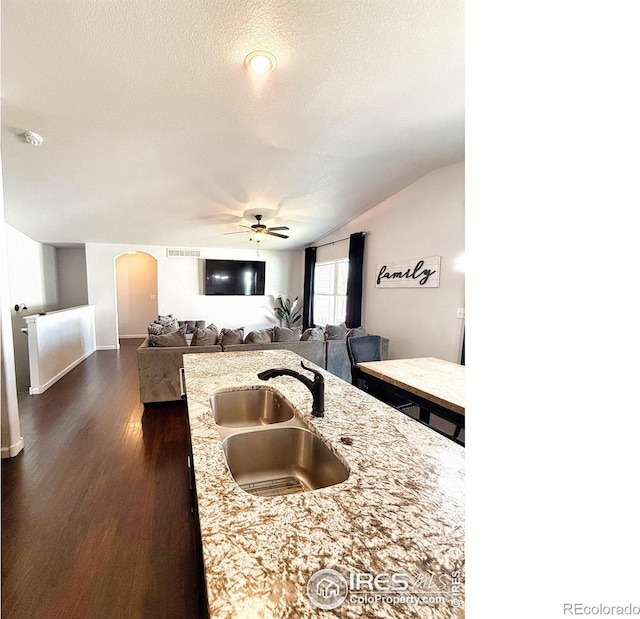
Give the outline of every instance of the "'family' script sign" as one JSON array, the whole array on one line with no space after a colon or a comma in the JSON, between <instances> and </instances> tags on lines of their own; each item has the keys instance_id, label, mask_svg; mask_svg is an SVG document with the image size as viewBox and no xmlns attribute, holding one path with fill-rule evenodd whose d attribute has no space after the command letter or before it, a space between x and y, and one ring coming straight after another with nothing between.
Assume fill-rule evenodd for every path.
<instances>
[{"instance_id":1,"label":"'family' script sign","mask_svg":"<svg viewBox=\"0 0 640 619\"><path fill-rule=\"evenodd\" d=\"M376 287L381 288L412 287L439 287L440 256L429 257L403 261L398 263L378 265L376 267Z\"/></svg>"}]
</instances>

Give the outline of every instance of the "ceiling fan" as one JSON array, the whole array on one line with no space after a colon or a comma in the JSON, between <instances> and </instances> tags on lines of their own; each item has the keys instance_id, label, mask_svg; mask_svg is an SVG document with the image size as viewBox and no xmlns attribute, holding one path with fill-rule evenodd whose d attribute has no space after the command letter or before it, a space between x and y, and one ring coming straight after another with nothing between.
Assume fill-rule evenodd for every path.
<instances>
[{"instance_id":1,"label":"ceiling fan","mask_svg":"<svg viewBox=\"0 0 640 619\"><path fill-rule=\"evenodd\" d=\"M259 243L268 235L286 239L290 237L287 236L274 231L281 230L289 230L288 226L268 227L261 223L262 218L262 214L256 214L255 216L257 223L250 226L240 225L240 227L247 228L246 230L236 232L226 233L224 235L244 233L251 233L250 241L251 239Z\"/></svg>"}]
</instances>

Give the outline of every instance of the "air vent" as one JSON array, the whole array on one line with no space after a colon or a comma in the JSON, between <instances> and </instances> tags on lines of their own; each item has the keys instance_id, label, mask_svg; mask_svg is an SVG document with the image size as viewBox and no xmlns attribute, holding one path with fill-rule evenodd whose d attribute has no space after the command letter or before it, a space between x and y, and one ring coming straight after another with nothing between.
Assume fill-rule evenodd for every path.
<instances>
[{"instance_id":1,"label":"air vent","mask_svg":"<svg viewBox=\"0 0 640 619\"><path fill-rule=\"evenodd\" d=\"M200 258L200 250L183 249L173 248L167 248L167 257L177 257Z\"/></svg>"}]
</instances>

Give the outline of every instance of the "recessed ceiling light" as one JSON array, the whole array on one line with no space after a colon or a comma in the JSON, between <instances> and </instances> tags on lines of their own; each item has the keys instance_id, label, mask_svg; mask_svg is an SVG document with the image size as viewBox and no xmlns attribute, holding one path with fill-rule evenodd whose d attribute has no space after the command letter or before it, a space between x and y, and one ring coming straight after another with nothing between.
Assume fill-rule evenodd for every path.
<instances>
[{"instance_id":1,"label":"recessed ceiling light","mask_svg":"<svg viewBox=\"0 0 640 619\"><path fill-rule=\"evenodd\" d=\"M254 51L247 55L244 62L246 67L258 74L263 74L271 71L276 67L277 63L275 56L269 52L263 51Z\"/></svg>"},{"instance_id":2,"label":"recessed ceiling light","mask_svg":"<svg viewBox=\"0 0 640 619\"><path fill-rule=\"evenodd\" d=\"M27 143L33 146L40 146L45 140L38 134L34 132L30 131L26 131L23 135L24 138Z\"/></svg>"}]
</instances>

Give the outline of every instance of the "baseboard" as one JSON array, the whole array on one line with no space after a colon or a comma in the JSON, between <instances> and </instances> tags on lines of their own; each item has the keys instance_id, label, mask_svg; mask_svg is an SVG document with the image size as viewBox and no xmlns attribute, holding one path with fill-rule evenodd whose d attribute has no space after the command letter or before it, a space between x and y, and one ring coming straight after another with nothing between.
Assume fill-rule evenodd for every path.
<instances>
[{"instance_id":1,"label":"baseboard","mask_svg":"<svg viewBox=\"0 0 640 619\"><path fill-rule=\"evenodd\" d=\"M117 350L121 347L120 346L119 344L115 345L101 346L96 346L95 350L99 351L104 350Z\"/></svg>"},{"instance_id":2,"label":"baseboard","mask_svg":"<svg viewBox=\"0 0 640 619\"><path fill-rule=\"evenodd\" d=\"M2 459L15 457L24 447L23 437L20 437L19 441L13 445L6 447L2 447L0 450L0 456Z\"/></svg>"},{"instance_id":3,"label":"baseboard","mask_svg":"<svg viewBox=\"0 0 640 619\"><path fill-rule=\"evenodd\" d=\"M119 338L122 339L143 339L147 337L147 336L146 332L145 334L133 335L120 335Z\"/></svg>"},{"instance_id":4,"label":"baseboard","mask_svg":"<svg viewBox=\"0 0 640 619\"><path fill-rule=\"evenodd\" d=\"M97 350L93 348L68 366L44 384L36 387L30 387L29 392L32 395L38 395L44 392L56 382Z\"/></svg>"}]
</instances>

